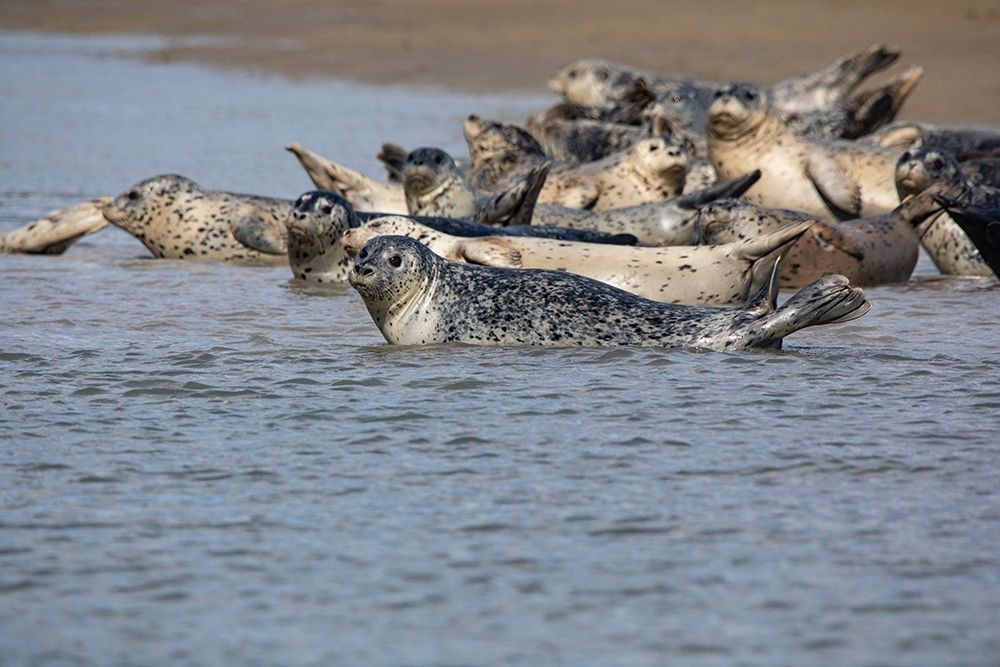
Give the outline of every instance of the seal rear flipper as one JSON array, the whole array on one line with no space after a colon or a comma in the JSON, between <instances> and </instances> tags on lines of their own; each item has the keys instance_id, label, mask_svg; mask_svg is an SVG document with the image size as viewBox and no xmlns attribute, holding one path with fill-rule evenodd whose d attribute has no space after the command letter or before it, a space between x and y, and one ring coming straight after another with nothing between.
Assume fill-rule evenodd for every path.
<instances>
[{"instance_id":1,"label":"seal rear flipper","mask_svg":"<svg viewBox=\"0 0 1000 667\"><path fill-rule=\"evenodd\" d=\"M738 198L757 182L761 176L761 171L757 169L734 179L706 187L677 197L675 201L678 206L685 209L693 210L719 199Z\"/></svg>"},{"instance_id":2,"label":"seal rear flipper","mask_svg":"<svg viewBox=\"0 0 1000 667\"><path fill-rule=\"evenodd\" d=\"M870 303L866 299L862 289L851 286L847 278L841 275L829 274L801 289L772 313L764 316L751 327L752 333L761 344L779 344L784 337L801 329L811 326L844 322L863 316L870 308Z\"/></svg>"},{"instance_id":3,"label":"seal rear flipper","mask_svg":"<svg viewBox=\"0 0 1000 667\"><path fill-rule=\"evenodd\" d=\"M500 237L483 237L464 240L458 244L457 253L465 262L496 268L522 268L522 260L520 252L504 239Z\"/></svg>"},{"instance_id":4,"label":"seal rear flipper","mask_svg":"<svg viewBox=\"0 0 1000 667\"><path fill-rule=\"evenodd\" d=\"M533 215L534 209L552 163L546 162L541 165L532 167L524 177L519 180L509 189L481 202L477 207L474 220L481 223L500 226L521 225L530 225Z\"/></svg>"},{"instance_id":5,"label":"seal rear flipper","mask_svg":"<svg viewBox=\"0 0 1000 667\"><path fill-rule=\"evenodd\" d=\"M786 255L788 251L810 227L811 223L807 222L793 224L774 232L753 239L734 242L739 248L736 254L746 261L752 262L750 280L747 286L746 297L772 282L775 267L781 256Z\"/></svg>"},{"instance_id":6,"label":"seal rear flipper","mask_svg":"<svg viewBox=\"0 0 1000 667\"><path fill-rule=\"evenodd\" d=\"M806 173L820 197L833 214L841 220L859 218L861 210L861 192L858 184L838 163L834 158L824 153L815 153L808 158Z\"/></svg>"},{"instance_id":7,"label":"seal rear flipper","mask_svg":"<svg viewBox=\"0 0 1000 667\"><path fill-rule=\"evenodd\" d=\"M287 253L287 229L283 223L279 225L257 217L253 216L230 223L230 230L237 241L250 248L266 254L279 255Z\"/></svg>"},{"instance_id":8,"label":"seal rear flipper","mask_svg":"<svg viewBox=\"0 0 1000 667\"><path fill-rule=\"evenodd\" d=\"M398 144L382 144L382 148L375 157L385 165L385 172L391 183L403 183L403 169L406 165L406 159L410 152Z\"/></svg>"},{"instance_id":9,"label":"seal rear flipper","mask_svg":"<svg viewBox=\"0 0 1000 667\"><path fill-rule=\"evenodd\" d=\"M354 170L334 162L294 142L285 147L296 156L315 186L319 189L333 192L343 197L357 210L372 210L384 207L389 199L398 199L402 210L392 210L391 213L406 213L402 186L380 183Z\"/></svg>"},{"instance_id":10,"label":"seal rear flipper","mask_svg":"<svg viewBox=\"0 0 1000 667\"><path fill-rule=\"evenodd\" d=\"M59 255L84 235L95 233L109 224L109 220L104 217L102 210L113 201L110 197L102 197L77 204L69 208L52 211L42 218L0 236L0 252L15 253Z\"/></svg>"},{"instance_id":11,"label":"seal rear flipper","mask_svg":"<svg viewBox=\"0 0 1000 667\"><path fill-rule=\"evenodd\" d=\"M875 89L861 92L848 99L844 105L847 112L848 125L842 132L841 137L852 139L867 135L894 120L900 109L922 77L924 71L922 67L913 66L885 84Z\"/></svg>"}]
</instances>

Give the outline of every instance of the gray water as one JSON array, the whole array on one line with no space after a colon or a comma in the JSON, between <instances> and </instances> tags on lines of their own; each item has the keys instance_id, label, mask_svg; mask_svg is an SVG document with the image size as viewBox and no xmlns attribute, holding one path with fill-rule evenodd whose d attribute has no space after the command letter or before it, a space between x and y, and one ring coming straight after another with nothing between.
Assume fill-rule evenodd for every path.
<instances>
[{"instance_id":1,"label":"gray water","mask_svg":"<svg viewBox=\"0 0 1000 667\"><path fill-rule=\"evenodd\" d=\"M1000 289L995 281L940 279L924 258L911 284L868 290L873 311L856 322L797 333L780 353L718 353L639 349L489 349L458 346L388 348L350 287L307 287L290 282L289 270L151 260L138 242L111 227L58 257L0 256L0 663L7 665L1000 665ZM471 112L517 118L547 102L546 97L488 97L331 83L296 84L180 65L152 66L129 56L149 47L149 40L91 40L0 34L0 230L16 227L54 207L121 190L146 176L174 170L216 188L296 197L309 183L283 145L295 140L378 177L381 169L372 156L382 141L442 146L461 155L460 119Z\"/></svg>"}]
</instances>

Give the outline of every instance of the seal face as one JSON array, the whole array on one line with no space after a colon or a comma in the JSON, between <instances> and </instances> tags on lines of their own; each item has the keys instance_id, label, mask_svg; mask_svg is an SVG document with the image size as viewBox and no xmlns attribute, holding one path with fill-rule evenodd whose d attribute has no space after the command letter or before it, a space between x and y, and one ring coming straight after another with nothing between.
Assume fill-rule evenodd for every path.
<instances>
[{"instance_id":1,"label":"seal face","mask_svg":"<svg viewBox=\"0 0 1000 667\"><path fill-rule=\"evenodd\" d=\"M319 191L311 191L303 194L295 202L286 221L288 240L288 260L294 277L301 280L318 283L332 283L345 281L353 264L343 245L342 236L350 229L358 227L360 223L347 201L334 193Z\"/></svg>"},{"instance_id":2,"label":"seal face","mask_svg":"<svg viewBox=\"0 0 1000 667\"><path fill-rule=\"evenodd\" d=\"M844 321L863 315L869 307L860 289L850 287L842 276L828 276L805 288L776 310L777 283L776 276L749 306L733 309L671 305L650 301L579 275L540 270L493 269L447 262L415 240L395 235L372 238L359 253L349 280L363 298L371 316L389 343L408 345L451 342L485 345L599 346L616 345L683 346L722 350L780 346L783 337L806 326Z\"/></svg>"},{"instance_id":3,"label":"seal face","mask_svg":"<svg viewBox=\"0 0 1000 667\"><path fill-rule=\"evenodd\" d=\"M982 205L990 199L990 191L982 186L974 187L967 180L959 164L951 154L935 147L928 146L907 150L901 155L895 170L896 187L900 198L910 197L934 188L946 188L948 196L970 205ZM989 276L992 271L981 255L976 245L947 212L927 219L917 227L917 233L924 248L941 273L947 275ZM1000 204L1000 197L995 198Z\"/></svg>"}]
</instances>

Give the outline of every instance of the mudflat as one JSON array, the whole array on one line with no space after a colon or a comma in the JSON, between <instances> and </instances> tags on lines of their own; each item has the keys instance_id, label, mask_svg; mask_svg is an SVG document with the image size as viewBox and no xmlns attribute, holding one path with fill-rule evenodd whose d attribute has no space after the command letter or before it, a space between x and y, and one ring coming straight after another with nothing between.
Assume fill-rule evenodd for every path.
<instances>
[{"instance_id":1,"label":"mudflat","mask_svg":"<svg viewBox=\"0 0 1000 667\"><path fill-rule=\"evenodd\" d=\"M930 0L883 0L879 2L803 0L788 2L705 0L698 2L563 0L244 0L235 3L218 0L93 0L68 3L57 0L7 0L0 4L1 29L90 34L152 34L167 38L150 57L163 61L190 60L299 78L339 78L381 83L440 86L475 92L541 90L553 70L579 57L604 57L660 71L683 73L711 79L768 83L824 64L849 51L882 42L903 50L902 60L884 78L913 63L925 67L925 77L903 110L902 117L942 122L1000 123L1000 6L991 0L965 0L957 4Z\"/></svg>"}]
</instances>

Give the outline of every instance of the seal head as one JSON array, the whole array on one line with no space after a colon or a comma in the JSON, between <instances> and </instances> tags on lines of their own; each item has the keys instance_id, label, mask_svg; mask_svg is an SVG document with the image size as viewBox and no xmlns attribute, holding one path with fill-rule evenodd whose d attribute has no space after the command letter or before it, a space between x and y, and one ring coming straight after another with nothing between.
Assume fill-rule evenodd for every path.
<instances>
[{"instance_id":1,"label":"seal head","mask_svg":"<svg viewBox=\"0 0 1000 667\"><path fill-rule=\"evenodd\" d=\"M753 133L766 121L768 109L768 101L764 92L755 85L747 83L731 83L716 91L713 101L708 109L708 131L711 136L728 141L732 141Z\"/></svg>"},{"instance_id":2,"label":"seal head","mask_svg":"<svg viewBox=\"0 0 1000 667\"><path fill-rule=\"evenodd\" d=\"M296 200L286 221L288 236L288 253L289 263L295 278L311 282L324 283L341 282L347 278L351 267L351 260L343 246L342 236L350 229L360 226L360 222L353 210L344 198L332 192L320 191L311 191L303 194Z\"/></svg>"}]
</instances>

